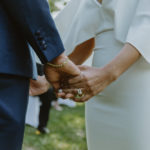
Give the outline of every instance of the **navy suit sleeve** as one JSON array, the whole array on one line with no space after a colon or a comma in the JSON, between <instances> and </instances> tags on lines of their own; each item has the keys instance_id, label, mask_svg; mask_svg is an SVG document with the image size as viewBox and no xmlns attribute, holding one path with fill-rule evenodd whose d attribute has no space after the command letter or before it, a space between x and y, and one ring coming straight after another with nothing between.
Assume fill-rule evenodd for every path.
<instances>
[{"instance_id":1,"label":"navy suit sleeve","mask_svg":"<svg viewBox=\"0 0 150 150\"><path fill-rule=\"evenodd\" d=\"M48 2L45 0L1 0L1 2L10 17L15 23L19 28L18 29L23 35L33 48L43 63L48 63L46 62L50 61L60 55L64 50L64 48L54 22L50 14Z\"/></svg>"}]
</instances>

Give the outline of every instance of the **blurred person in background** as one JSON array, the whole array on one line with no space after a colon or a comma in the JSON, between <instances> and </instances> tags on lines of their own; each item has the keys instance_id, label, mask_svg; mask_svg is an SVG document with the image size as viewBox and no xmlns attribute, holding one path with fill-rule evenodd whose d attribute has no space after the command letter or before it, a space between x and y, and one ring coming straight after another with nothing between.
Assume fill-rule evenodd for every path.
<instances>
[{"instance_id":1,"label":"blurred person in background","mask_svg":"<svg viewBox=\"0 0 150 150\"><path fill-rule=\"evenodd\" d=\"M44 75L44 66L42 64L38 63L35 64L37 65L38 79L36 80L30 80L30 84L33 88L34 85L40 84L41 94L38 92L38 96L36 92L38 91L33 91L35 89L31 88L30 90L30 94L31 96L33 95L40 98L39 99L41 104L40 105L38 117L38 125L36 133L37 134L44 133L42 134L49 133L49 129L47 127L48 122L50 119L50 113L52 105L52 102L56 101L54 106L56 110L61 111L62 109L57 103L57 98L55 94L53 89L50 84L46 79ZM34 107L36 106L31 106Z\"/></svg>"}]
</instances>

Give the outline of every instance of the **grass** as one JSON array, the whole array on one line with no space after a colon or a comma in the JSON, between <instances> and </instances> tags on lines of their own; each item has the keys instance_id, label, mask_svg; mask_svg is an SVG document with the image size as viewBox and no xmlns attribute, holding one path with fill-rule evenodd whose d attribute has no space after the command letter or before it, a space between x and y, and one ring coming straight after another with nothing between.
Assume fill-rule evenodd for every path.
<instances>
[{"instance_id":1,"label":"grass","mask_svg":"<svg viewBox=\"0 0 150 150\"><path fill-rule=\"evenodd\" d=\"M86 144L85 129L84 110L84 105L82 104L77 104L79 105L75 108L70 108L64 107L64 110L61 112L55 111L57 110L52 109L51 114L51 118L48 124L48 128L51 130L50 134L46 135L35 135L35 131L36 131L34 128L27 126L25 131L25 135L23 147L23 150L87 150Z\"/></svg>"}]
</instances>

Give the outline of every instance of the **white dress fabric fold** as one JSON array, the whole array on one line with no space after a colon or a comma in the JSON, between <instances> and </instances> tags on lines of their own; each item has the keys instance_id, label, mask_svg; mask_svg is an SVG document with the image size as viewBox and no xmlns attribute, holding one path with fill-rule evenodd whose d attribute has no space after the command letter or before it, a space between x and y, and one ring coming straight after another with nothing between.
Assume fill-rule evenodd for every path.
<instances>
[{"instance_id":1,"label":"white dress fabric fold","mask_svg":"<svg viewBox=\"0 0 150 150\"><path fill-rule=\"evenodd\" d=\"M56 16L55 21L57 27L63 42L65 47L66 51L67 54L71 53L77 45L87 40L96 36L97 31L99 28L101 23L101 19L102 17L100 11L102 10L100 9L101 5L95 0L71 0L63 10ZM95 16L93 17L91 19L91 16Z\"/></svg>"}]
</instances>

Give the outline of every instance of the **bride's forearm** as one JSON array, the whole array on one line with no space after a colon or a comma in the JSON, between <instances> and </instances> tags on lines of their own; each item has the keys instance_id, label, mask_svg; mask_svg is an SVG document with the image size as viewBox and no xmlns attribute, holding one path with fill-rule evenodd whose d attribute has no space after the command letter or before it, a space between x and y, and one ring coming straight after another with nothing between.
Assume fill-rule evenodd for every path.
<instances>
[{"instance_id":1,"label":"bride's forearm","mask_svg":"<svg viewBox=\"0 0 150 150\"><path fill-rule=\"evenodd\" d=\"M132 65L139 59L141 55L140 54L137 49L133 46L131 44L127 43L127 45L126 43L121 51L110 63L103 67L104 70L110 74L112 79L115 80L123 73Z\"/></svg>"},{"instance_id":2,"label":"bride's forearm","mask_svg":"<svg viewBox=\"0 0 150 150\"><path fill-rule=\"evenodd\" d=\"M80 65L86 61L91 55L92 54L95 43L95 41L93 37L92 39L88 40L81 44L77 46L73 52L68 56L76 65Z\"/></svg>"}]
</instances>

